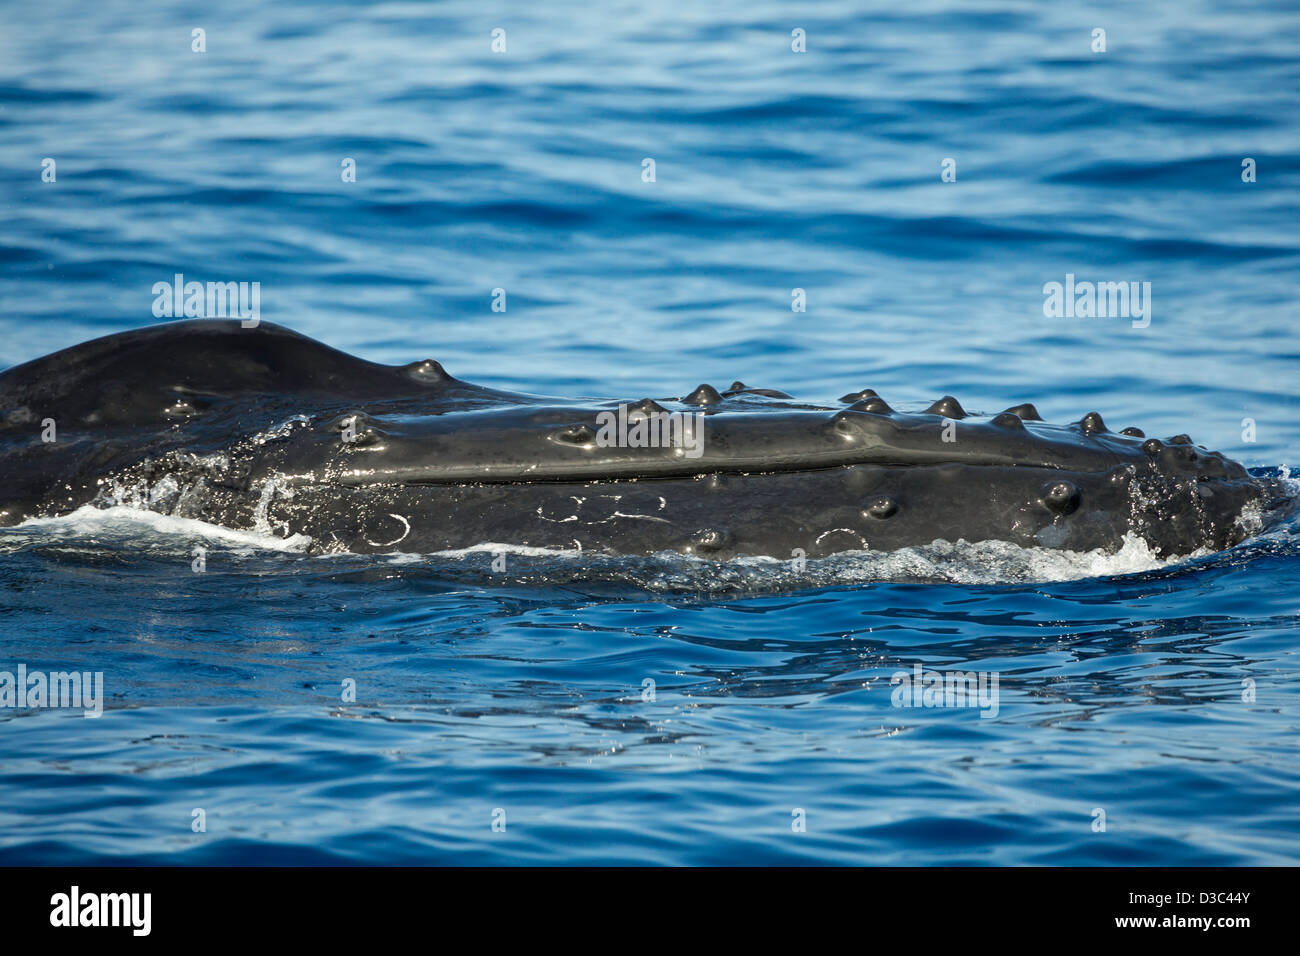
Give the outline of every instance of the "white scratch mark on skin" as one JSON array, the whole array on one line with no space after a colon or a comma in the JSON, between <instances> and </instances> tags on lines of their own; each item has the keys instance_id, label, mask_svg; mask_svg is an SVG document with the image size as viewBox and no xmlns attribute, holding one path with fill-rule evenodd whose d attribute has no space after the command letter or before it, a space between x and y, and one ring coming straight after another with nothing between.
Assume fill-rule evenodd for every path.
<instances>
[{"instance_id":1,"label":"white scratch mark on skin","mask_svg":"<svg viewBox=\"0 0 1300 956\"><path fill-rule=\"evenodd\" d=\"M543 507L539 506L535 511L541 519L555 523L562 523L573 522L579 520L576 513L570 516L563 518L553 518L546 516L543 512Z\"/></svg>"},{"instance_id":2,"label":"white scratch mark on skin","mask_svg":"<svg viewBox=\"0 0 1300 956\"><path fill-rule=\"evenodd\" d=\"M400 515L390 513L389 516L394 518L402 522L405 529L402 535L392 541L384 543L380 543L372 541L367 538L367 543L376 547L387 547L399 543L409 535L410 531L410 523L406 518Z\"/></svg>"},{"instance_id":3,"label":"white scratch mark on skin","mask_svg":"<svg viewBox=\"0 0 1300 956\"><path fill-rule=\"evenodd\" d=\"M620 518L657 521L663 523L672 523L668 520L654 515L630 514L615 510L607 517L600 519L583 521L588 525L596 525L610 522ZM554 523L568 523L582 520L577 512L569 516L561 518L548 517L544 512L543 506L539 506L536 510L536 514L542 519ZM586 498L578 496L569 497L579 505L578 511L585 504ZM617 502L622 500L623 495L601 495L600 497ZM658 499L660 511L666 509L666 501L661 495Z\"/></svg>"},{"instance_id":4,"label":"white scratch mark on skin","mask_svg":"<svg viewBox=\"0 0 1300 956\"><path fill-rule=\"evenodd\" d=\"M824 532L815 540L815 544L819 544L827 537L841 531L849 533L857 537L865 549L868 545L866 539L858 532L854 529L848 528L836 528Z\"/></svg>"}]
</instances>

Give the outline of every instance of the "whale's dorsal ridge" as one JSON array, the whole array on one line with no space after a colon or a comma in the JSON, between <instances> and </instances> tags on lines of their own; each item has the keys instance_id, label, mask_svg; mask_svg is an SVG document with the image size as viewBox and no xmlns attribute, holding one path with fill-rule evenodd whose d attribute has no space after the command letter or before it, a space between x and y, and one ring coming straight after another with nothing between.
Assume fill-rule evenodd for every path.
<instances>
[{"instance_id":1,"label":"whale's dorsal ridge","mask_svg":"<svg viewBox=\"0 0 1300 956\"><path fill-rule=\"evenodd\" d=\"M458 383L436 361L428 360L408 366L388 366L360 359L285 327L267 321L247 328L238 320L195 319L169 322L97 338L15 367L0 374L0 399L6 412L25 407L38 416L58 420L140 425L191 415L213 403L259 400L283 406L334 395L356 400L381 400L425 396Z\"/></svg>"}]
</instances>

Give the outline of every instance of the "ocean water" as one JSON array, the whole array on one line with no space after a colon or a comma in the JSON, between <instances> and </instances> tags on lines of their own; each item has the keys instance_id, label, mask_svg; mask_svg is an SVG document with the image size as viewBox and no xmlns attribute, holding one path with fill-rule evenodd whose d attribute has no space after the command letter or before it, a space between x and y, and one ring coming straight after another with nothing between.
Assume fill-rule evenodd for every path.
<instances>
[{"instance_id":1,"label":"ocean water","mask_svg":"<svg viewBox=\"0 0 1300 956\"><path fill-rule=\"evenodd\" d=\"M0 367L154 321L152 285L173 279L260 282L261 316L378 362L436 358L460 378L528 392L620 398L743 381L821 400L869 386L895 404L949 395L984 411L1032 400L1050 421L1098 410L1110 425L1192 437L1261 471L1300 464L1296 304L1300 299L1300 13L1293 3L554 3L50 3L9 8L0 38ZM102 671L103 716L31 708L0 710L0 863L437 863L1262 864L1300 861L1300 543L1295 522L1226 552L1166 563L1133 542L1114 556L941 543L906 553L844 555L797 570L772 562L513 554L500 574L487 554L313 557L302 543L117 509L0 530L0 669ZM1150 283L1148 320L1045 316L1043 285L1066 279ZM998 675L996 708L895 707L893 676L916 668ZM209 547L204 574L189 564L197 543Z\"/></svg>"}]
</instances>

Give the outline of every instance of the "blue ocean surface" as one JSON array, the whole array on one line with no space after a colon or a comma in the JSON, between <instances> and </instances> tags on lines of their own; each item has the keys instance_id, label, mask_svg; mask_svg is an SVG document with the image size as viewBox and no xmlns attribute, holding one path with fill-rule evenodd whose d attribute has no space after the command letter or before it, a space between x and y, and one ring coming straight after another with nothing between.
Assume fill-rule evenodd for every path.
<instances>
[{"instance_id":1,"label":"blue ocean surface","mask_svg":"<svg viewBox=\"0 0 1300 956\"><path fill-rule=\"evenodd\" d=\"M636 399L738 380L822 401L869 386L897 406L955 394L968 409L992 411L1030 400L1053 422L1089 413L1160 436L1181 432L1258 470L1288 475L1300 452L1297 315L1300 292L1300 9L1285 0L1232 3L600 3L48 2L7 7L0 35L0 368L105 334L156 324L154 283L185 279L260 283L260 316L376 362L435 358L470 382L544 394ZM0 863L879 864L1293 864L1300 861L1300 528L1293 522L1224 552L1165 562L1133 541L1117 554L1073 554L957 542L807 563L511 552L501 572L486 549L443 555L313 556L301 542L121 508L0 528L0 670L103 672L103 711L0 708ZM1075 280L1150 283L1148 320L1045 315L1045 284ZM911 707L894 680L917 669L998 676L996 707Z\"/></svg>"}]
</instances>

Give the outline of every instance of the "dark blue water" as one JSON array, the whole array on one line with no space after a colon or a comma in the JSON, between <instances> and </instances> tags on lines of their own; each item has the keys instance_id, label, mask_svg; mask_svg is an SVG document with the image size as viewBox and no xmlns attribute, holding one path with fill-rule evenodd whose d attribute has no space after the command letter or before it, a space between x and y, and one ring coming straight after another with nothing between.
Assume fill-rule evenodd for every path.
<instances>
[{"instance_id":1,"label":"dark blue water","mask_svg":"<svg viewBox=\"0 0 1300 956\"><path fill-rule=\"evenodd\" d=\"M823 400L870 385L895 404L950 394L977 410L1032 400L1051 421L1090 412L1161 435L1183 431L1257 469L1294 465L1300 445L1295 302L1300 301L1300 16L1293 3L1063 4L587 4L49 3L8 8L0 42L0 366L154 320L152 284L172 278L261 283L261 316L377 361L435 358L470 381L558 395L668 394L736 379ZM0 862L448 862L1261 864L1300 859L1300 543L1293 524L1225 553L1168 564L1131 545L1114 557L947 544L897 555L853 555L794 570L783 565L513 554L501 573L486 552L401 558L311 557L295 542L119 511L0 532L0 668L103 671L104 716L45 710L0 710ZM1043 286L1070 273L1082 280L1151 282L1151 320L1045 317ZM998 674L999 709L893 707L890 676L916 666ZM194 544L209 546L206 573L190 570ZM791 52L792 29L806 30L807 53ZM206 53L191 52L192 29L206 29ZM1093 28L1106 29L1107 52L1092 52Z\"/></svg>"}]
</instances>

